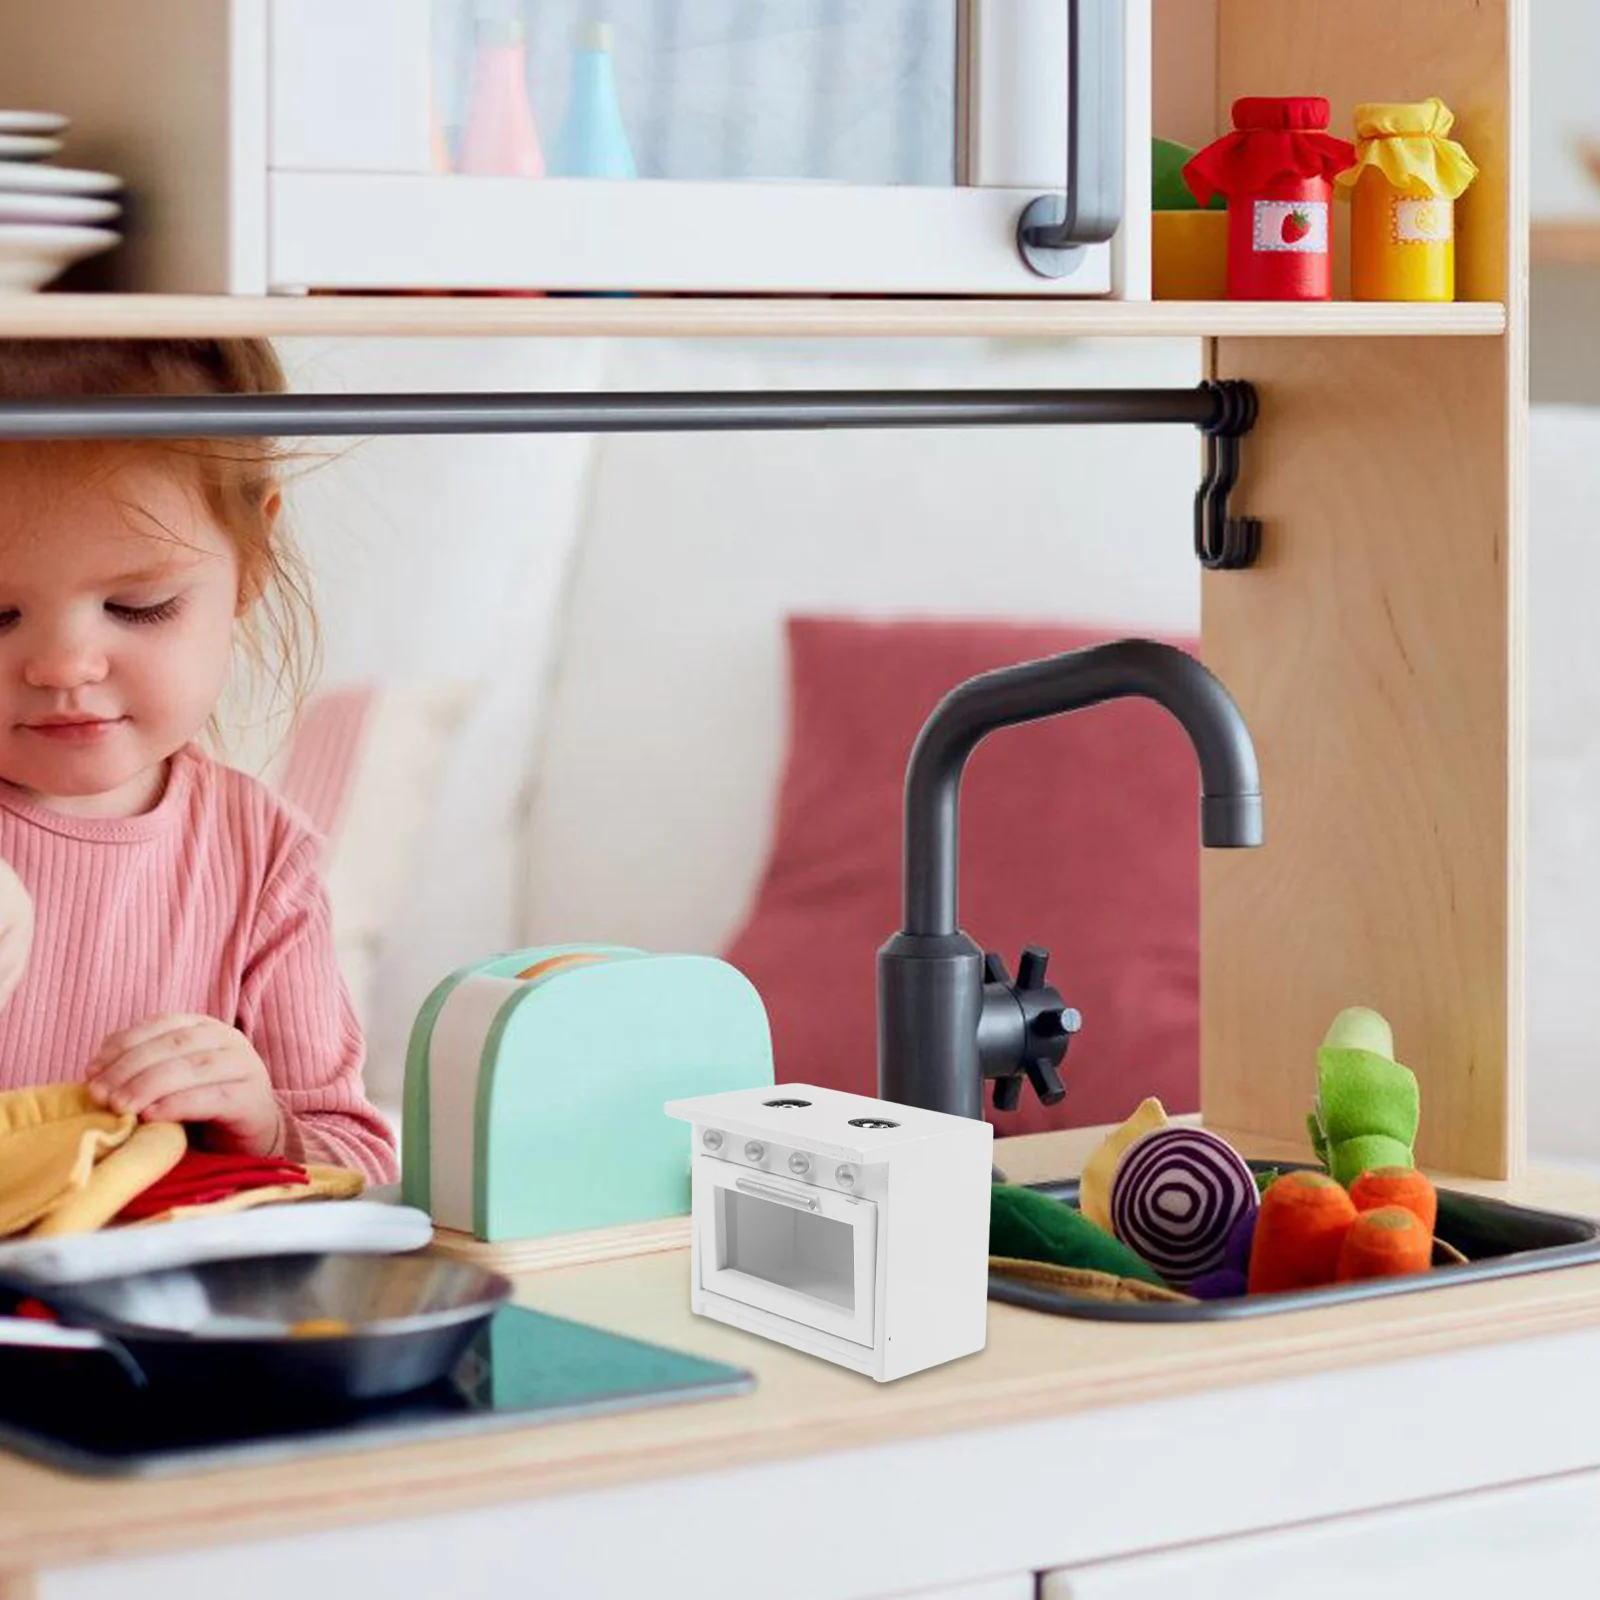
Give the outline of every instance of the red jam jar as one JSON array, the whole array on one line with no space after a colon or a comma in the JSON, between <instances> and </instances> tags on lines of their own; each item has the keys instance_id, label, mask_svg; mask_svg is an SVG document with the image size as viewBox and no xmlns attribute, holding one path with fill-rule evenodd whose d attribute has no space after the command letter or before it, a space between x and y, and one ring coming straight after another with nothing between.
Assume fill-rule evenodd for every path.
<instances>
[{"instance_id":1,"label":"red jam jar","mask_svg":"<svg viewBox=\"0 0 1600 1600\"><path fill-rule=\"evenodd\" d=\"M1198 152L1184 167L1184 179L1202 206L1220 191L1228 201L1228 293L1233 300L1328 300L1332 294L1332 180L1354 160L1353 145L1329 134L1330 106L1323 97L1246 97L1233 103L1234 131Z\"/></svg>"}]
</instances>

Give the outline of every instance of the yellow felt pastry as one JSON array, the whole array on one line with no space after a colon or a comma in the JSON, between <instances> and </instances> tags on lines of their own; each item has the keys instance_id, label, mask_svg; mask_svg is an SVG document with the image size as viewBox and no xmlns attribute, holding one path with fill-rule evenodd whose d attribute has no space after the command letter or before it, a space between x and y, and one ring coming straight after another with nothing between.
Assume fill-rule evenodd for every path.
<instances>
[{"instance_id":1,"label":"yellow felt pastry","mask_svg":"<svg viewBox=\"0 0 1600 1600\"><path fill-rule=\"evenodd\" d=\"M31 1229L31 1236L41 1237L93 1232L111 1221L126 1205L176 1166L189 1147L185 1126L173 1121L140 1124L126 1141L95 1166L84 1187L71 1193L56 1205Z\"/></svg>"},{"instance_id":2,"label":"yellow felt pastry","mask_svg":"<svg viewBox=\"0 0 1600 1600\"><path fill-rule=\"evenodd\" d=\"M0 1093L0 1238L30 1227L69 1196L85 1188L96 1163L129 1139L138 1121L132 1114L116 1114L93 1103L83 1083L70 1083L28 1088Z\"/></svg>"},{"instance_id":3,"label":"yellow felt pastry","mask_svg":"<svg viewBox=\"0 0 1600 1600\"><path fill-rule=\"evenodd\" d=\"M1079 1206L1081 1214L1108 1232L1112 1231L1110 1200L1112 1181L1119 1158L1135 1140L1146 1133L1166 1125L1168 1118L1160 1101L1152 1097L1144 1100L1123 1124L1108 1134L1087 1160L1080 1177Z\"/></svg>"},{"instance_id":4,"label":"yellow felt pastry","mask_svg":"<svg viewBox=\"0 0 1600 1600\"><path fill-rule=\"evenodd\" d=\"M131 1225L138 1226L241 1211L266 1204L319 1199L352 1199L363 1192L366 1182L360 1173L331 1166L307 1166L308 1184L277 1184L241 1191L221 1200L191 1206L177 1206Z\"/></svg>"}]
</instances>

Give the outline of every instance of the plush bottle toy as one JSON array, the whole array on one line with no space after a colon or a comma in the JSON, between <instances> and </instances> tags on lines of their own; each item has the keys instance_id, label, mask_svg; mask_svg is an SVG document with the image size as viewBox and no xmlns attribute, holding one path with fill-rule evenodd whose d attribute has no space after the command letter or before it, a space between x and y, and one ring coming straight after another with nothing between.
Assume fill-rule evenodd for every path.
<instances>
[{"instance_id":1,"label":"plush bottle toy","mask_svg":"<svg viewBox=\"0 0 1600 1600\"><path fill-rule=\"evenodd\" d=\"M1353 146L1328 134L1329 103L1322 97L1248 97L1233 103L1234 131L1201 150L1184 168L1185 181L1203 206L1219 191L1228 201L1228 286L1230 298L1248 300L1328 300L1332 294L1331 201L1333 177L1354 161Z\"/></svg>"},{"instance_id":2,"label":"plush bottle toy","mask_svg":"<svg viewBox=\"0 0 1600 1600\"><path fill-rule=\"evenodd\" d=\"M1355 164L1338 174L1335 182L1352 203L1351 294L1356 300L1451 301L1455 295L1454 203L1475 178L1478 170L1461 145L1447 137L1454 120L1451 111L1437 97L1415 104L1369 104L1356 107Z\"/></svg>"}]
</instances>

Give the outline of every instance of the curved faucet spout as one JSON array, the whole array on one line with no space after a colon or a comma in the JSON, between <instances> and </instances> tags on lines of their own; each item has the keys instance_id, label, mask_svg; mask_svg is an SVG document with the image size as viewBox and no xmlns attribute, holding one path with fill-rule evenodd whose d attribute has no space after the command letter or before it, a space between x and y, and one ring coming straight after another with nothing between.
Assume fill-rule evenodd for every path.
<instances>
[{"instance_id":1,"label":"curved faucet spout","mask_svg":"<svg viewBox=\"0 0 1600 1600\"><path fill-rule=\"evenodd\" d=\"M957 874L960 783L966 761L981 740L995 730L1129 696L1148 698L1165 707L1183 726L1195 749L1202 775L1201 842L1210 847L1248 847L1262 843L1262 820L1259 775L1253 744L1240 710L1221 683L1193 657L1169 645L1135 639L1104 644L980 675L957 687L938 705L918 737L908 769L905 796L904 869L904 933L939 937L957 932Z\"/></svg>"}]
</instances>

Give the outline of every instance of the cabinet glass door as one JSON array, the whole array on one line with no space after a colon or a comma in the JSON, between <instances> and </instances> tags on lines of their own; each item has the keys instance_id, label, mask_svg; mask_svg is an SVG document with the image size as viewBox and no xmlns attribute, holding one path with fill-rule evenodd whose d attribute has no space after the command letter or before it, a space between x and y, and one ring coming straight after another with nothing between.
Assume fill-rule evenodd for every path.
<instances>
[{"instance_id":1,"label":"cabinet glass door","mask_svg":"<svg viewBox=\"0 0 1600 1600\"><path fill-rule=\"evenodd\" d=\"M561 293L1148 295L1149 0L271 0L269 272L273 289L453 289ZM1061 203L1072 137L1079 139L1087 213L1124 217L1115 239L1057 253L1055 276L1034 271L1017 244L1022 212L1041 195ZM1093 8L1083 81L1097 86L1070 103L1069 4Z\"/></svg>"},{"instance_id":2,"label":"cabinet glass door","mask_svg":"<svg viewBox=\"0 0 1600 1600\"><path fill-rule=\"evenodd\" d=\"M627 152L641 178L699 182L778 181L945 186L958 182L959 0L691 0L434 0L437 93L442 127L452 164L468 155L469 118L488 115L497 54L520 55L526 92L548 176L607 176L608 161Z\"/></svg>"}]
</instances>

